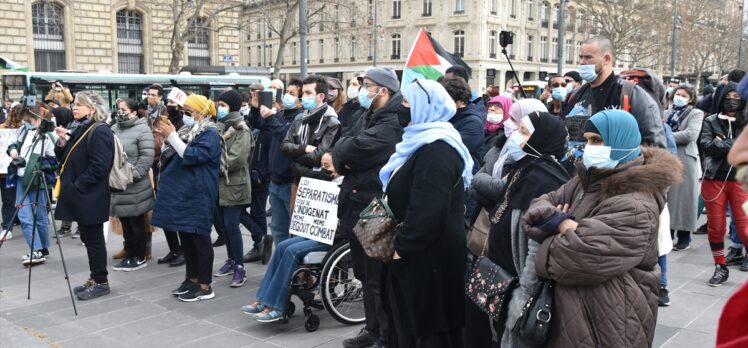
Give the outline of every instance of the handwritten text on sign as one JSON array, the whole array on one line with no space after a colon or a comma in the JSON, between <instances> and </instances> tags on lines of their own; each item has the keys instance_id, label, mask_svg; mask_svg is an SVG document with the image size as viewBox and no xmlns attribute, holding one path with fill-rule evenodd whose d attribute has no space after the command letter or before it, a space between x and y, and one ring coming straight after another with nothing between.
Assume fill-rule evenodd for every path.
<instances>
[{"instance_id":1,"label":"handwritten text on sign","mask_svg":"<svg viewBox=\"0 0 748 348\"><path fill-rule=\"evenodd\" d=\"M312 240L327 244L332 246L338 221L337 215L338 197L340 189L335 183L303 177L300 181L297 192L290 227L290 233L299 236Z\"/></svg>"},{"instance_id":2,"label":"handwritten text on sign","mask_svg":"<svg viewBox=\"0 0 748 348\"><path fill-rule=\"evenodd\" d=\"M16 137L17 129L0 129L0 174L7 174L7 169L12 159L7 154L8 146L16 142Z\"/></svg>"}]
</instances>

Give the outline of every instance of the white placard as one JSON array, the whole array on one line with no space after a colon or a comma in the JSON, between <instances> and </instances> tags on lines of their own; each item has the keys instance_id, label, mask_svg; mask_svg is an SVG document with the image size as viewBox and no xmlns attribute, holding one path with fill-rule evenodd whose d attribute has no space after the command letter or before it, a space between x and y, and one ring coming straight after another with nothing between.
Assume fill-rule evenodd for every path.
<instances>
[{"instance_id":1,"label":"white placard","mask_svg":"<svg viewBox=\"0 0 748 348\"><path fill-rule=\"evenodd\" d=\"M303 177L300 181L297 192L290 225L290 234L296 235L330 245L332 246L338 221L337 215L338 197L340 190L336 183Z\"/></svg>"},{"instance_id":2,"label":"white placard","mask_svg":"<svg viewBox=\"0 0 748 348\"><path fill-rule=\"evenodd\" d=\"M11 161L11 157L7 155L8 146L12 144L16 141L16 137L17 129L0 129L0 174L7 174L7 169Z\"/></svg>"},{"instance_id":3,"label":"white placard","mask_svg":"<svg viewBox=\"0 0 748 348\"><path fill-rule=\"evenodd\" d=\"M167 100L171 100L177 103L178 105L183 107L185 102L186 102L187 97L188 97L186 93L180 89L176 87L172 87L167 97Z\"/></svg>"}]
</instances>

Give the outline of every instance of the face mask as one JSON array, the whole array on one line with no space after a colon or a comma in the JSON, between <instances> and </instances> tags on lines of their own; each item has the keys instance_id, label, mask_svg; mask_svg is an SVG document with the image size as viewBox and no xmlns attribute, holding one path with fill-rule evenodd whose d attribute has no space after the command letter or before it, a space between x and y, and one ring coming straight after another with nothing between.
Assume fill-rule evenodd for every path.
<instances>
[{"instance_id":1,"label":"face mask","mask_svg":"<svg viewBox=\"0 0 748 348\"><path fill-rule=\"evenodd\" d=\"M287 93L283 97L283 105L284 109L293 109L297 106L296 105L297 98Z\"/></svg>"},{"instance_id":2,"label":"face mask","mask_svg":"<svg viewBox=\"0 0 748 348\"><path fill-rule=\"evenodd\" d=\"M167 110L170 119L178 119L179 114L180 112L176 106L173 106L167 105Z\"/></svg>"},{"instance_id":3,"label":"face mask","mask_svg":"<svg viewBox=\"0 0 748 348\"><path fill-rule=\"evenodd\" d=\"M338 96L337 91L334 93L333 93L330 91L327 96L326 101L329 103L333 103Z\"/></svg>"},{"instance_id":4,"label":"face mask","mask_svg":"<svg viewBox=\"0 0 748 348\"><path fill-rule=\"evenodd\" d=\"M557 87L552 90L552 96L554 100L559 101L564 101L566 97L568 92L566 88L564 87Z\"/></svg>"},{"instance_id":5,"label":"face mask","mask_svg":"<svg viewBox=\"0 0 748 348\"><path fill-rule=\"evenodd\" d=\"M310 111L314 110L318 105L316 101L314 96L304 96L306 97L302 97L302 106L305 110Z\"/></svg>"},{"instance_id":6,"label":"face mask","mask_svg":"<svg viewBox=\"0 0 748 348\"><path fill-rule=\"evenodd\" d=\"M503 119L503 114L497 113L488 113L487 116L487 122L491 124L499 124Z\"/></svg>"},{"instance_id":7,"label":"face mask","mask_svg":"<svg viewBox=\"0 0 748 348\"><path fill-rule=\"evenodd\" d=\"M740 107L741 101L740 99L734 99L730 98L728 99L724 99L723 103L722 104L722 110L726 112L733 112L737 111Z\"/></svg>"},{"instance_id":8,"label":"face mask","mask_svg":"<svg viewBox=\"0 0 748 348\"><path fill-rule=\"evenodd\" d=\"M148 98L148 94L147 93L143 93L145 94L142 94L142 99L145 100Z\"/></svg>"},{"instance_id":9,"label":"face mask","mask_svg":"<svg viewBox=\"0 0 748 348\"><path fill-rule=\"evenodd\" d=\"M250 110L249 107L243 107L240 109L240 113L244 116L250 115L249 114Z\"/></svg>"},{"instance_id":10,"label":"face mask","mask_svg":"<svg viewBox=\"0 0 748 348\"><path fill-rule=\"evenodd\" d=\"M567 83L567 87L566 88L567 90L567 94L572 93L574 90L574 84L572 83Z\"/></svg>"},{"instance_id":11,"label":"face mask","mask_svg":"<svg viewBox=\"0 0 748 348\"><path fill-rule=\"evenodd\" d=\"M119 123L126 122L128 119L129 121L129 116L127 112L118 111L116 115L116 121Z\"/></svg>"},{"instance_id":12,"label":"face mask","mask_svg":"<svg viewBox=\"0 0 748 348\"><path fill-rule=\"evenodd\" d=\"M26 121L22 121L23 125L24 128L29 131L34 129L35 127L34 125Z\"/></svg>"},{"instance_id":13,"label":"face mask","mask_svg":"<svg viewBox=\"0 0 748 348\"><path fill-rule=\"evenodd\" d=\"M353 100L354 99L358 96L359 90L358 88L352 85L350 85L347 90L347 96L349 100Z\"/></svg>"},{"instance_id":14,"label":"face mask","mask_svg":"<svg viewBox=\"0 0 748 348\"><path fill-rule=\"evenodd\" d=\"M583 154L583 163L586 168L589 169L593 167L600 168L615 168L619 164L620 160L612 160L610 156L613 150L610 146L600 145L586 145ZM622 159L628 157L632 153L638 149L636 148L628 150L621 150L617 149L614 151L629 151L629 153L620 158Z\"/></svg>"},{"instance_id":15,"label":"face mask","mask_svg":"<svg viewBox=\"0 0 748 348\"><path fill-rule=\"evenodd\" d=\"M379 92L377 92L373 98L369 98L368 96L369 92L366 88L362 88L359 92L359 97L358 95L360 105L365 109L369 109L370 108L373 101L379 94Z\"/></svg>"},{"instance_id":16,"label":"face mask","mask_svg":"<svg viewBox=\"0 0 748 348\"><path fill-rule=\"evenodd\" d=\"M673 93L674 89L673 87L668 87L666 90L666 94L668 94L669 95Z\"/></svg>"},{"instance_id":17,"label":"face mask","mask_svg":"<svg viewBox=\"0 0 748 348\"><path fill-rule=\"evenodd\" d=\"M410 110L410 109L411 108L400 105L398 109L398 118L400 125L404 127L408 125L411 121L412 120Z\"/></svg>"},{"instance_id":18,"label":"face mask","mask_svg":"<svg viewBox=\"0 0 748 348\"><path fill-rule=\"evenodd\" d=\"M593 81L597 78L598 74L596 71L596 65L594 64L588 64L586 65L581 65L579 68L579 72L581 77L584 81L589 83Z\"/></svg>"},{"instance_id":19,"label":"face mask","mask_svg":"<svg viewBox=\"0 0 748 348\"><path fill-rule=\"evenodd\" d=\"M688 98L687 98L677 95L673 97L673 105L676 107L685 107L688 103Z\"/></svg>"},{"instance_id":20,"label":"face mask","mask_svg":"<svg viewBox=\"0 0 748 348\"><path fill-rule=\"evenodd\" d=\"M228 107L218 107L217 112L217 119L222 119L226 117L228 115L229 111Z\"/></svg>"},{"instance_id":21,"label":"face mask","mask_svg":"<svg viewBox=\"0 0 748 348\"><path fill-rule=\"evenodd\" d=\"M182 119L185 126L190 127L192 127L195 123L194 117L186 115L183 115L183 119Z\"/></svg>"},{"instance_id":22,"label":"face mask","mask_svg":"<svg viewBox=\"0 0 748 348\"><path fill-rule=\"evenodd\" d=\"M504 127L505 137L510 138L513 133L518 129L518 127L515 122L511 119L509 119L504 123Z\"/></svg>"},{"instance_id":23,"label":"face mask","mask_svg":"<svg viewBox=\"0 0 748 348\"><path fill-rule=\"evenodd\" d=\"M520 145L526 141L526 140L522 134L518 132L514 132L509 138L506 143L507 149L507 153L510 159L511 159L515 162L517 162L523 158L527 155L523 150Z\"/></svg>"}]
</instances>

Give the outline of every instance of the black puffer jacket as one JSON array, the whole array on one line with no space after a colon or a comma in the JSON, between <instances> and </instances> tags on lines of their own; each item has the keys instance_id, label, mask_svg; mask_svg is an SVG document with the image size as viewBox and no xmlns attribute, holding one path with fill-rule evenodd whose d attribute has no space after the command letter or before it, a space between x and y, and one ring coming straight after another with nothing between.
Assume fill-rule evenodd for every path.
<instances>
[{"instance_id":1,"label":"black puffer jacket","mask_svg":"<svg viewBox=\"0 0 748 348\"><path fill-rule=\"evenodd\" d=\"M746 124L741 107L735 116L736 120L732 122L724 118L720 118L721 114L719 113L709 116L704 122L699 142L702 151L704 155L704 178L712 180L735 180L736 173L737 169L731 167L727 160L727 155L735 141L742 132ZM720 106L726 95L731 91L736 91L737 85L733 83L729 83L722 88L719 95L717 96L716 103Z\"/></svg>"},{"instance_id":2,"label":"black puffer jacket","mask_svg":"<svg viewBox=\"0 0 748 348\"><path fill-rule=\"evenodd\" d=\"M281 150L283 154L290 156L293 160L292 169L297 180L302 177L320 178L318 169L315 172L315 168L320 168L322 155L330 150L338 139L340 135L340 131L341 127L336 114L332 107L326 105L313 113L305 112L298 115L293 122L286 135L281 145ZM315 146L316 150L310 153L306 152L306 145ZM303 132L309 132L305 139Z\"/></svg>"}]
</instances>

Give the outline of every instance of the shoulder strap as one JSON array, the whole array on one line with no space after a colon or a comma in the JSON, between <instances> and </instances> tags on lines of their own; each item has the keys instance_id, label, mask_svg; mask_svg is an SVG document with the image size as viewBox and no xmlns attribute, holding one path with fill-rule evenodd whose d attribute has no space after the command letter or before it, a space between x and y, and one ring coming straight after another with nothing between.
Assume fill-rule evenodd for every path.
<instances>
[{"instance_id":1,"label":"shoulder strap","mask_svg":"<svg viewBox=\"0 0 748 348\"><path fill-rule=\"evenodd\" d=\"M631 108L631 98L633 91L635 87L635 83L624 79L620 79L623 83L622 87L621 100L621 106L624 111L630 112Z\"/></svg>"},{"instance_id":2,"label":"shoulder strap","mask_svg":"<svg viewBox=\"0 0 748 348\"><path fill-rule=\"evenodd\" d=\"M104 125L104 123L100 122L96 122L88 129L91 130L95 130L95 128L97 128L102 125ZM87 142L86 147L87 147L87 151L90 151L90 142Z\"/></svg>"},{"instance_id":3,"label":"shoulder strap","mask_svg":"<svg viewBox=\"0 0 748 348\"><path fill-rule=\"evenodd\" d=\"M93 129L97 127L96 123L93 124L95 125L93 125L86 130L76 141L68 152L64 160L60 169L60 176L63 173L66 166L66 164L71 154L77 146L89 132Z\"/></svg>"}]
</instances>

